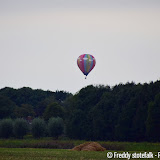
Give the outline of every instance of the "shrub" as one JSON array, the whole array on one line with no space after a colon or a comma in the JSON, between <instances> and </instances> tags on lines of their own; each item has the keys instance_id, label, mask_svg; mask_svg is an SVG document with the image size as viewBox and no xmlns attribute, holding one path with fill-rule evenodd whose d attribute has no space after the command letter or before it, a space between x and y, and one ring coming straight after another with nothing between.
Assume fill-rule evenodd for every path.
<instances>
[{"instance_id":1,"label":"shrub","mask_svg":"<svg viewBox=\"0 0 160 160\"><path fill-rule=\"evenodd\" d=\"M51 137L55 137L57 140L58 136L59 136L63 133L64 129L64 126L63 119L59 117L55 118L50 118L48 124L48 130L49 134Z\"/></svg>"},{"instance_id":2,"label":"shrub","mask_svg":"<svg viewBox=\"0 0 160 160\"><path fill-rule=\"evenodd\" d=\"M37 138L44 137L46 132L46 125L43 119L37 118L35 118L32 123L31 131L33 136L33 137Z\"/></svg>"},{"instance_id":3,"label":"shrub","mask_svg":"<svg viewBox=\"0 0 160 160\"><path fill-rule=\"evenodd\" d=\"M18 118L19 119L16 119L14 123L13 130L14 135L18 138L21 138L22 139L25 134L26 136L28 129L29 131L29 126L26 120Z\"/></svg>"},{"instance_id":4,"label":"shrub","mask_svg":"<svg viewBox=\"0 0 160 160\"><path fill-rule=\"evenodd\" d=\"M3 119L2 121L1 119L0 126L0 137L3 138L8 138L12 136L13 134L13 124L11 119Z\"/></svg>"}]
</instances>

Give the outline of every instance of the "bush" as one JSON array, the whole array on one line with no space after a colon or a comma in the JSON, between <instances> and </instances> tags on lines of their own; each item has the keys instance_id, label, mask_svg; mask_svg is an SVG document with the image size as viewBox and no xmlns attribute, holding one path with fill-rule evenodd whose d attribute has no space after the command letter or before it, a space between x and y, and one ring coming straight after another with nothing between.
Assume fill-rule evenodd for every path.
<instances>
[{"instance_id":1,"label":"bush","mask_svg":"<svg viewBox=\"0 0 160 160\"><path fill-rule=\"evenodd\" d=\"M18 119L15 120L13 128L13 132L16 137L22 139L25 134L26 136L28 129L29 131L29 126L26 120L18 118Z\"/></svg>"},{"instance_id":2,"label":"bush","mask_svg":"<svg viewBox=\"0 0 160 160\"><path fill-rule=\"evenodd\" d=\"M46 125L43 119L37 118L35 118L32 123L31 131L33 136L33 137L37 138L44 137L46 132Z\"/></svg>"},{"instance_id":3,"label":"bush","mask_svg":"<svg viewBox=\"0 0 160 160\"><path fill-rule=\"evenodd\" d=\"M3 138L8 138L12 136L13 134L13 124L11 119L3 119L2 121L1 119L0 126L0 137Z\"/></svg>"},{"instance_id":4,"label":"bush","mask_svg":"<svg viewBox=\"0 0 160 160\"><path fill-rule=\"evenodd\" d=\"M49 134L51 137L55 137L57 140L58 136L60 136L64 131L64 126L63 119L59 117L55 118L50 118L48 124L48 130Z\"/></svg>"}]
</instances>

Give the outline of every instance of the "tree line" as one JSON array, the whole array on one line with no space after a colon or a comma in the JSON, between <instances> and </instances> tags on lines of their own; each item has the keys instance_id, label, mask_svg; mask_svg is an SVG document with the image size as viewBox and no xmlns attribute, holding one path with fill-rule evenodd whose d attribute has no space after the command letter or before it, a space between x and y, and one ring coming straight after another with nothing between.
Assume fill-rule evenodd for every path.
<instances>
[{"instance_id":1,"label":"tree line","mask_svg":"<svg viewBox=\"0 0 160 160\"><path fill-rule=\"evenodd\" d=\"M34 90L26 87L20 89L4 88L0 90L0 119L9 118L23 118L25 119L29 116L34 118L38 117L44 119L47 123L51 117L59 117L63 119L65 127L65 135L70 138L74 139L97 140L124 141L160 141L160 81L141 84L135 84L134 82L123 84L119 84L112 87L100 85L96 86L90 85L82 89L74 95L70 93L62 91L51 92L51 91Z\"/></svg>"},{"instance_id":2,"label":"tree line","mask_svg":"<svg viewBox=\"0 0 160 160\"><path fill-rule=\"evenodd\" d=\"M47 106L54 103L60 107L61 109L66 98L72 95L73 94L63 91L55 91L57 92L45 91L39 89L35 90L34 90L28 87L24 87L20 89L15 89L7 87L0 89L0 119L7 118L27 118L28 116L35 117L43 117L44 115L45 110L47 110ZM48 119L51 117L47 118Z\"/></svg>"},{"instance_id":3,"label":"tree line","mask_svg":"<svg viewBox=\"0 0 160 160\"><path fill-rule=\"evenodd\" d=\"M50 118L47 124L43 119L39 118L36 118L29 124L26 119L18 118L14 120L10 119L6 119L0 120L0 138L8 138L13 137L18 138L22 140L25 135L30 134L35 138L45 137L47 136L52 137L58 139L58 137L64 133L64 123L62 118L58 117L54 118Z\"/></svg>"}]
</instances>

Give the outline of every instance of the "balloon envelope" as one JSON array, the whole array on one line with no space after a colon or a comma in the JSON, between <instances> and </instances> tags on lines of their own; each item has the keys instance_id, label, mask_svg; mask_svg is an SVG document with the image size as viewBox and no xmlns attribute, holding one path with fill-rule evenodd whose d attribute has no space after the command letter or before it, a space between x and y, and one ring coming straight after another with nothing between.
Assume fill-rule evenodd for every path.
<instances>
[{"instance_id":1,"label":"balloon envelope","mask_svg":"<svg viewBox=\"0 0 160 160\"><path fill-rule=\"evenodd\" d=\"M95 59L92 55L88 54L82 54L84 55L80 55L77 60L77 64L79 68L83 73L83 74L87 76L89 73L94 67L96 63Z\"/></svg>"}]
</instances>

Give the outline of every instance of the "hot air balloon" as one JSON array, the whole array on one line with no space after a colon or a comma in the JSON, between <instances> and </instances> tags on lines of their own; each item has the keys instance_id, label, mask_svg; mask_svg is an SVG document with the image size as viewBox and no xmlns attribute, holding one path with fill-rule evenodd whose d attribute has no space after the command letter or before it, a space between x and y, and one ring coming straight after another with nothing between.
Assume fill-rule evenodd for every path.
<instances>
[{"instance_id":1,"label":"hot air balloon","mask_svg":"<svg viewBox=\"0 0 160 160\"><path fill-rule=\"evenodd\" d=\"M88 54L82 54L84 55L80 55L77 60L77 64L79 68L83 73L86 77L84 78L86 78L89 73L94 67L96 63L95 59L92 55Z\"/></svg>"}]
</instances>

